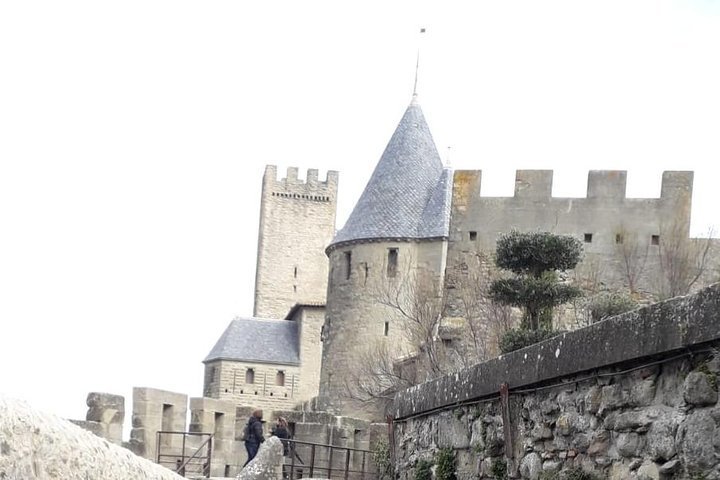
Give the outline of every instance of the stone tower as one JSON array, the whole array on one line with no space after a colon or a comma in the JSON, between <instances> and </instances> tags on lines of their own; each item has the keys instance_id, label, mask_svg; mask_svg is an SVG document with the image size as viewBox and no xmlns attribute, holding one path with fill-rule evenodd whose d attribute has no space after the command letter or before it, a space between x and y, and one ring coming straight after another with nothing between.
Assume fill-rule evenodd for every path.
<instances>
[{"instance_id":1,"label":"stone tower","mask_svg":"<svg viewBox=\"0 0 720 480\"><path fill-rule=\"evenodd\" d=\"M374 406L369 409L351 399L348 385L359 380L353 377L362 358L378 346L390 347L400 357L408 353L405 337L399 326L399 311L384 304L380 297L397 290L412 289L420 275L431 282L430 295L437 295L441 292L448 231L452 175L443 165L420 107L414 96L375 169L364 191L344 227L338 233L327 248L330 265L319 398L317 406L332 412L364 417L374 417Z\"/></svg>"},{"instance_id":2,"label":"stone tower","mask_svg":"<svg viewBox=\"0 0 720 480\"><path fill-rule=\"evenodd\" d=\"M277 180L276 166L267 166L264 175L261 202L255 289L254 317L283 319L295 304L321 305L325 303L328 274L328 263L324 251L332 239L335 231L335 224L338 175L337 171L329 171L325 181L319 181L317 169L308 169L306 181L298 180L298 168L288 167L286 179Z\"/></svg>"}]
</instances>

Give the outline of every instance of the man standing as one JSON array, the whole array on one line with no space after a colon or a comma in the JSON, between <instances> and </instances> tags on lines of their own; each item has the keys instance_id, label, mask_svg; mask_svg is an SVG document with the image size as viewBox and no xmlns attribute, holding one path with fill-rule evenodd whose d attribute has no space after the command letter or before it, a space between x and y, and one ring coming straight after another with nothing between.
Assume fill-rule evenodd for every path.
<instances>
[{"instance_id":1,"label":"man standing","mask_svg":"<svg viewBox=\"0 0 720 480\"><path fill-rule=\"evenodd\" d=\"M264 442L262 421L263 411L259 409L253 412L249 419L244 432L244 439L248 457L243 467L247 465L257 454L260 444Z\"/></svg>"}]
</instances>

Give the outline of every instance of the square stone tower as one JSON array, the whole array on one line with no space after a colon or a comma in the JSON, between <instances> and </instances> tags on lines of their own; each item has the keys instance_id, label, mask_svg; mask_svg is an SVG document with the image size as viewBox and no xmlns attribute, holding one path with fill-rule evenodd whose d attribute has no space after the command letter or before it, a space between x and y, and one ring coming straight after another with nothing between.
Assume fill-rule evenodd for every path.
<instances>
[{"instance_id":1,"label":"square stone tower","mask_svg":"<svg viewBox=\"0 0 720 480\"><path fill-rule=\"evenodd\" d=\"M319 181L317 169L308 169L306 181L298 180L298 168L288 167L286 177L278 181L276 166L268 165L265 170L261 201L254 308L254 317L283 319L295 304L324 304L327 290L328 262L325 249L334 237L338 180L338 172L329 170L325 181Z\"/></svg>"}]
</instances>

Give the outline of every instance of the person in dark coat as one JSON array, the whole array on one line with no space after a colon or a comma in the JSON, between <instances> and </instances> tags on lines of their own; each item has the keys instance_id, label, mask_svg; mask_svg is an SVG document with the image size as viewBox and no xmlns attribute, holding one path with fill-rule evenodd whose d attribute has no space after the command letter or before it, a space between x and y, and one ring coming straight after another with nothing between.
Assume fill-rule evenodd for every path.
<instances>
[{"instance_id":1,"label":"person in dark coat","mask_svg":"<svg viewBox=\"0 0 720 480\"><path fill-rule=\"evenodd\" d=\"M283 445L283 455L287 456L289 452L289 444L288 439L290 438L290 434L288 428L288 424L287 420L283 417L279 417L277 421L276 425L273 429L271 434L279 438Z\"/></svg>"},{"instance_id":2,"label":"person in dark coat","mask_svg":"<svg viewBox=\"0 0 720 480\"><path fill-rule=\"evenodd\" d=\"M248 457L243 467L247 465L257 454L260 444L264 442L263 429L262 423L263 411L259 409L254 411L252 415L251 415L245 428L245 445Z\"/></svg>"},{"instance_id":3,"label":"person in dark coat","mask_svg":"<svg viewBox=\"0 0 720 480\"><path fill-rule=\"evenodd\" d=\"M276 426L273 428L271 434L275 436L281 440L283 447L283 455L287 457L289 453L289 443L290 433L288 428L288 424L287 420L283 417L279 417L277 420ZM289 469L291 467L283 463L282 467L283 479L288 479L290 474Z\"/></svg>"}]
</instances>

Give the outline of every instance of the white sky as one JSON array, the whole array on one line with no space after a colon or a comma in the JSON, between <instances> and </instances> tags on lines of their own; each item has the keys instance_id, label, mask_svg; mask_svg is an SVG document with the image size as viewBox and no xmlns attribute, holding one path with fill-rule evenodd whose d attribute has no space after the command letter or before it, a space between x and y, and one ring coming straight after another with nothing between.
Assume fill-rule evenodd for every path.
<instances>
[{"instance_id":1,"label":"white sky","mask_svg":"<svg viewBox=\"0 0 720 480\"><path fill-rule=\"evenodd\" d=\"M554 168L556 196L584 196L587 169L628 169L630 196L658 196L662 169L695 169L694 230L700 233L713 223L719 231L720 115L720 1L519 1L471 2L365 1L361 2L265 1L0 1L0 391L62 416L84 419L87 391L105 391L130 396L132 386L148 386L201 395L203 359L234 315L251 315L261 177L266 163L341 171L338 227L343 223L411 98L419 26L425 26L419 87L423 108L440 151L457 168L484 169L484 194L511 195L515 168Z\"/></svg>"}]
</instances>

